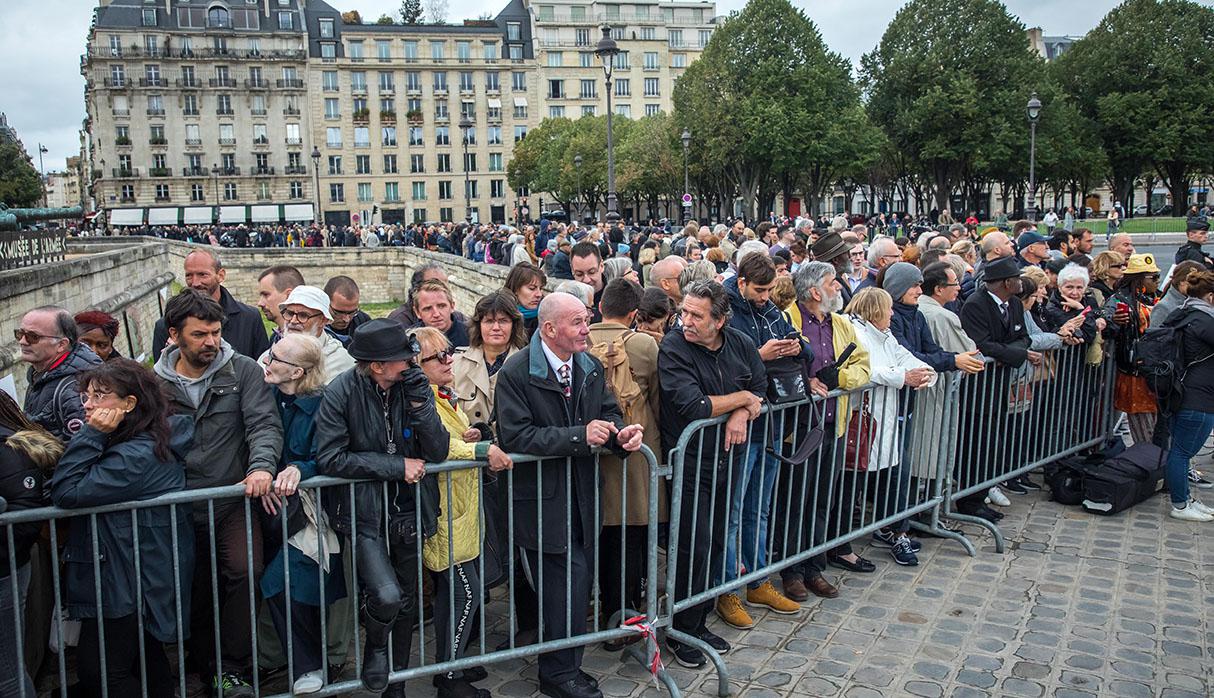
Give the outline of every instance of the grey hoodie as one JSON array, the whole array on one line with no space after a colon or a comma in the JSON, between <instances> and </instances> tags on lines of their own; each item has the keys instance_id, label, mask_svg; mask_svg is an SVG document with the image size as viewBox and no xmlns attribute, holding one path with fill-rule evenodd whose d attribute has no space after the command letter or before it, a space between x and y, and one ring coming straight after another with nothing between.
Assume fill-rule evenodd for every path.
<instances>
[{"instance_id":1,"label":"grey hoodie","mask_svg":"<svg viewBox=\"0 0 1214 698\"><path fill-rule=\"evenodd\" d=\"M196 410L200 404L202 398L214 375L225 365L231 361L236 352L226 341L222 341L218 358L213 361L199 378L193 379L183 376L177 372L175 367L181 350L175 346L167 347L154 366L155 373L165 380L178 385L190 400Z\"/></svg>"}]
</instances>

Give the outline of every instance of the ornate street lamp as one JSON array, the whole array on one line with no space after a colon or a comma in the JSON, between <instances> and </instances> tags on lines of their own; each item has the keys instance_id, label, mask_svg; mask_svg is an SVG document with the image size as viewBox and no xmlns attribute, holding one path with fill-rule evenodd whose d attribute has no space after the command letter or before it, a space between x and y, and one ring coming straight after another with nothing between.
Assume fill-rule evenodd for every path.
<instances>
[{"instance_id":1,"label":"ornate street lamp","mask_svg":"<svg viewBox=\"0 0 1214 698\"><path fill-rule=\"evenodd\" d=\"M580 224L582 218L580 209L581 205L580 201L582 196L580 168L583 161L581 154L575 156L573 161L575 169L577 184L577 199L575 202L575 215L577 215L577 222Z\"/></svg>"},{"instance_id":2,"label":"ornate street lamp","mask_svg":"<svg viewBox=\"0 0 1214 698\"><path fill-rule=\"evenodd\" d=\"M466 214L465 219L467 223L471 224L472 220L472 210L470 200L471 189L470 188L470 178L468 152L469 136L469 132L473 125L466 113L462 115L458 125L462 132L463 152L465 179L465 202Z\"/></svg>"},{"instance_id":3,"label":"ornate street lamp","mask_svg":"<svg viewBox=\"0 0 1214 698\"><path fill-rule=\"evenodd\" d=\"M612 74L615 58L620 52L618 45L611 35L611 27L607 25L602 25L602 38L598 41L595 52L602 61L605 77L607 112L607 210L606 219L609 224L615 224L620 218L618 211L615 186L612 119L612 95L613 91Z\"/></svg>"},{"instance_id":4,"label":"ornate street lamp","mask_svg":"<svg viewBox=\"0 0 1214 698\"><path fill-rule=\"evenodd\" d=\"M1027 116L1030 126L1030 167L1028 189L1028 202L1026 214L1028 221L1036 222L1036 212L1035 190L1036 186L1035 175L1035 133L1041 110L1042 104L1034 90L1026 107Z\"/></svg>"},{"instance_id":5,"label":"ornate street lamp","mask_svg":"<svg viewBox=\"0 0 1214 698\"><path fill-rule=\"evenodd\" d=\"M315 145L311 155L314 168L314 188L315 208L316 214L315 219L317 223L323 222L323 216L321 210L321 193L319 187L319 165L321 157L321 153Z\"/></svg>"},{"instance_id":6,"label":"ornate street lamp","mask_svg":"<svg viewBox=\"0 0 1214 698\"><path fill-rule=\"evenodd\" d=\"M684 178L684 196L690 194L689 187L688 155L691 136L689 130L685 128L681 135L683 150ZM690 219L692 202L684 199L683 204L683 210L684 212L683 223L685 226Z\"/></svg>"}]
</instances>

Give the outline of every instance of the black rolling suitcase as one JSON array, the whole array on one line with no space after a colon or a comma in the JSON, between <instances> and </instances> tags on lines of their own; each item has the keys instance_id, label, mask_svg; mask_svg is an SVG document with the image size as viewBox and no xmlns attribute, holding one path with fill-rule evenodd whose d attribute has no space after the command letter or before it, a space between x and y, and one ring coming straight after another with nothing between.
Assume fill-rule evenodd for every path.
<instances>
[{"instance_id":1,"label":"black rolling suitcase","mask_svg":"<svg viewBox=\"0 0 1214 698\"><path fill-rule=\"evenodd\" d=\"M1166 452L1152 444L1136 444L1117 456L1106 460L1103 464L1088 467L1084 474L1082 507L1089 512L1104 515L1114 515L1144 501L1159 492L1164 486Z\"/></svg>"}]
</instances>

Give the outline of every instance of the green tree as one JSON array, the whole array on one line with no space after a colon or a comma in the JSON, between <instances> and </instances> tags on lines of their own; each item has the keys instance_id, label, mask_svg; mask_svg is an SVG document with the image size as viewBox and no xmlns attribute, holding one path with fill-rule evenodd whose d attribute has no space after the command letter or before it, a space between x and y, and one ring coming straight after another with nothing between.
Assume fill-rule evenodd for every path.
<instances>
[{"instance_id":1,"label":"green tree","mask_svg":"<svg viewBox=\"0 0 1214 698\"><path fill-rule=\"evenodd\" d=\"M626 137L621 139L616 149L618 190L638 200L644 200L651 211L656 211L663 196L668 202L675 200L681 195L683 182L682 147L679 141L680 133L673 119L665 113L660 113L632 122L626 129ZM639 219L641 213L639 204L636 212Z\"/></svg>"},{"instance_id":2,"label":"green tree","mask_svg":"<svg viewBox=\"0 0 1214 698\"><path fill-rule=\"evenodd\" d=\"M1179 212L1188 200L1188 188L1194 176L1214 164L1214 93L1209 86L1209 77L1214 74L1214 9L1188 0L1127 0L1107 14L1096 28L1075 44L1055 63L1055 75L1074 99L1080 113L1094 124L1107 156L1109 178L1116 197L1130 205L1134 182L1146 168L1151 167L1171 192L1174 208Z\"/></svg>"},{"instance_id":3,"label":"green tree","mask_svg":"<svg viewBox=\"0 0 1214 698\"><path fill-rule=\"evenodd\" d=\"M906 153L931 181L936 207L946 209L952 192L959 184L971 192L989 178L992 166L1006 167L1012 157L1028 162L1028 132L1022 110L1043 70L1043 62L1029 47L1023 25L997 0L911 0L896 14L876 48L861 58L861 81L868 98L868 111L874 122L884 130L894 147Z\"/></svg>"},{"instance_id":4,"label":"green tree","mask_svg":"<svg viewBox=\"0 0 1214 698\"><path fill-rule=\"evenodd\" d=\"M758 210L779 188L788 193L807 172L829 169L841 154L847 153L849 136L840 125L841 116L850 117L859 105L859 93L851 79L850 64L839 55L828 50L812 20L785 0L751 0L740 13L731 16L719 27L698 60L690 66L676 84L673 96L677 126L689 128L693 136L692 160L702 177L718 174L718 198L724 203L741 194L748 217L755 217ZM819 174L819 186L834 177Z\"/></svg>"},{"instance_id":5,"label":"green tree","mask_svg":"<svg viewBox=\"0 0 1214 698\"><path fill-rule=\"evenodd\" d=\"M377 19L376 24L379 25L393 25L396 23L391 16L387 14L383 14Z\"/></svg>"},{"instance_id":6,"label":"green tree","mask_svg":"<svg viewBox=\"0 0 1214 698\"><path fill-rule=\"evenodd\" d=\"M40 205L43 191L40 177L22 146L16 142L0 142L0 201L12 207L26 207Z\"/></svg>"},{"instance_id":7,"label":"green tree","mask_svg":"<svg viewBox=\"0 0 1214 698\"><path fill-rule=\"evenodd\" d=\"M423 15L423 9L421 0L403 0L399 12L402 24L411 25L419 24Z\"/></svg>"}]
</instances>

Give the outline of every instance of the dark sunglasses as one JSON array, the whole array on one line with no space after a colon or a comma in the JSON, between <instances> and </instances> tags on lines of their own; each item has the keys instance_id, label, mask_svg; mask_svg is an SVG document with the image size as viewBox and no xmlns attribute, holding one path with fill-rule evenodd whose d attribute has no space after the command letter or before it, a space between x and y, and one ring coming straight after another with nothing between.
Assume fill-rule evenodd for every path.
<instances>
[{"instance_id":1,"label":"dark sunglasses","mask_svg":"<svg viewBox=\"0 0 1214 698\"><path fill-rule=\"evenodd\" d=\"M19 341L23 339L30 344L34 344L44 339L64 339L64 336L45 336L32 331L17 328L13 330L15 339Z\"/></svg>"},{"instance_id":2,"label":"dark sunglasses","mask_svg":"<svg viewBox=\"0 0 1214 698\"><path fill-rule=\"evenodd\" d=\"M451 360L455 352L450 349L446 349L432 356L420 360L420 363L425 363L430 361L437 360L441 363L446 363Z\"/></svg>"}]
</instances>

